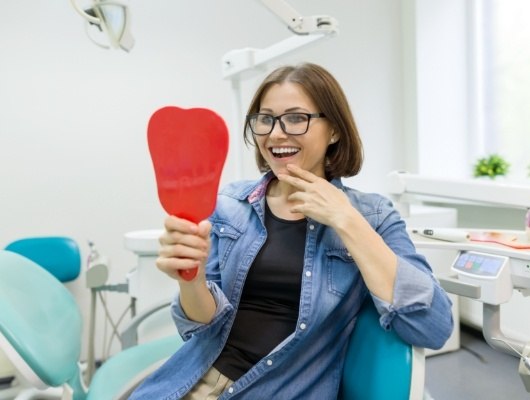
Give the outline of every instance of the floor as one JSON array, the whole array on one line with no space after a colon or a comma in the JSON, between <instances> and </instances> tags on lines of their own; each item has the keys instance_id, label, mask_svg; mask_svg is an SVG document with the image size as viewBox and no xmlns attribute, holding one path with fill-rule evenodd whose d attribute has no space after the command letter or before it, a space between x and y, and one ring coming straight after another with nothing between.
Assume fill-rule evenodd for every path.
<instances>
[{"instance_id":1,"label":"floor","mask_svg":"<svg viewBox=\"0 0 530 400\"><path fill-rule=\"evenodd\" d=\"M426 358L426 389L431 398L435 400L499 400L503 399L516 400L530 400L530 393L526 391L518 372L519 359L491 348L484 340L481 333L468 327L461 327L461 349L455 352L440 354Z\"/></svg>"}]
</instances>

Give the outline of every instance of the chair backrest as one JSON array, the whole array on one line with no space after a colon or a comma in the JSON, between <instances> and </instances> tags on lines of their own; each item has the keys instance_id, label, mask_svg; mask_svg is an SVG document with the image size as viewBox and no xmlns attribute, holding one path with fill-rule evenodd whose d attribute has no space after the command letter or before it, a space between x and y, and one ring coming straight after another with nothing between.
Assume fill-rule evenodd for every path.
<instances>
[{"instance_id":1,"label":"chair backrest","mask_svg":"<svg viewBox=\"0 0 530 400\"><path fill-rule=\"evenodd\" d=\"M62 282L67 282L75 279L79 276L81 268L81 259L79 247L73 239L67 237L55 236L44 236L42 237L32 237L19 239L8 244L4 249L22 255L30 259L40 266L48 271Z\"/></svg>"},{"instance_id":2,"label":"chair backrest","mask_svg":"<svg viewBox=\"0 0 530 400\"><path fill-rule=\"evenodd\" d=\"M80 383L78 362L81 350L82 321L81 314L74 298L61 282L50 273L29 259L14 252L0 250L0 345L17 369L32 383L39 386L34 380L35 376L46 386L60 386L65 383L69 383L71 387L78 387Z\"/></svg>"},{"instance_id":3,"label":"chair backrest","mask_svg":"<svg viewBox=\"0 0 530 400\"><path fill-rule=\"evenodd\" d=\"M368 297L361 309L348 346L343 373L341 389L341 399L346 400L360 399L365 400L383 400L390 399L395 400L422 399L424 383L424 356L423 349L416 348L405 342L392 330L386 331L380 326L379 315L374 306L372 299Z\"/></svg>"}]
</instances>

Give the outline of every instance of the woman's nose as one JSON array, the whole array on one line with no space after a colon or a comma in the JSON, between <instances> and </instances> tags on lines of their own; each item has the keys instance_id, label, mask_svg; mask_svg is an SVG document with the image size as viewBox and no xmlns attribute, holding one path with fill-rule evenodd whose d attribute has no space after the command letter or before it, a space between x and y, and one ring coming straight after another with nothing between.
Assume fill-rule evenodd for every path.
<instances>
[{"instance_id":1,"label":"woman's nose","mask_svg":"<svg viewBox=\"0 0 530 400\"><path fill-rule=\"evenodd\" d=\"M279 137L284 137L288 135L283 131L280 120L276 120L272 130L270 134L271 138L272 136Z\"/></svg>"}]
</instances>

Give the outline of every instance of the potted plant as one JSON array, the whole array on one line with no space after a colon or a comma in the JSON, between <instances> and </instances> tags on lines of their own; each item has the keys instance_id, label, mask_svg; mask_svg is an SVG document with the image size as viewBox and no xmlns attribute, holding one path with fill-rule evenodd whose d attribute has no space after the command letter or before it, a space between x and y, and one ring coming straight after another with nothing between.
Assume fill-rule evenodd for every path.
<instances>
[{"instance_id":1,"label":"potted plant","mask_svg":"<svg viewBox=\"0 0 530 400\"><path fill-rule=\"evenodd\" d=\"M493 154L483 158L478 159L478 160L474 166L474 177L488 177L492 179L499 176L506 176L509 170L510 165L507 161L497 154Z\"/></svg>"}]
</instances>

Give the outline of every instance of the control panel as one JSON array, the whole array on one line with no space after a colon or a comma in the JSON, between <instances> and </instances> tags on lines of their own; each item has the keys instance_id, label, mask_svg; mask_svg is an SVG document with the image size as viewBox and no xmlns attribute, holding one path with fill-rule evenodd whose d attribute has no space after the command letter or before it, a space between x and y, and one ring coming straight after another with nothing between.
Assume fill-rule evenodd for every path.
<instances>
[{"instance_id":1,"label":"control panel","mask_svg":"<svg viewBox=\"0 0 530 400\"><path fill-rule=\"evenodd\" d=\"M513 287L511 277L509 258L505 256L496 255L472 251L461 251L456 258L451 268L457 274L460 281L476 285L481 287L481 294L478 300L486 303L496 305L504 303L510 300L513 292Z\"/></svg>"}]
</instances>

